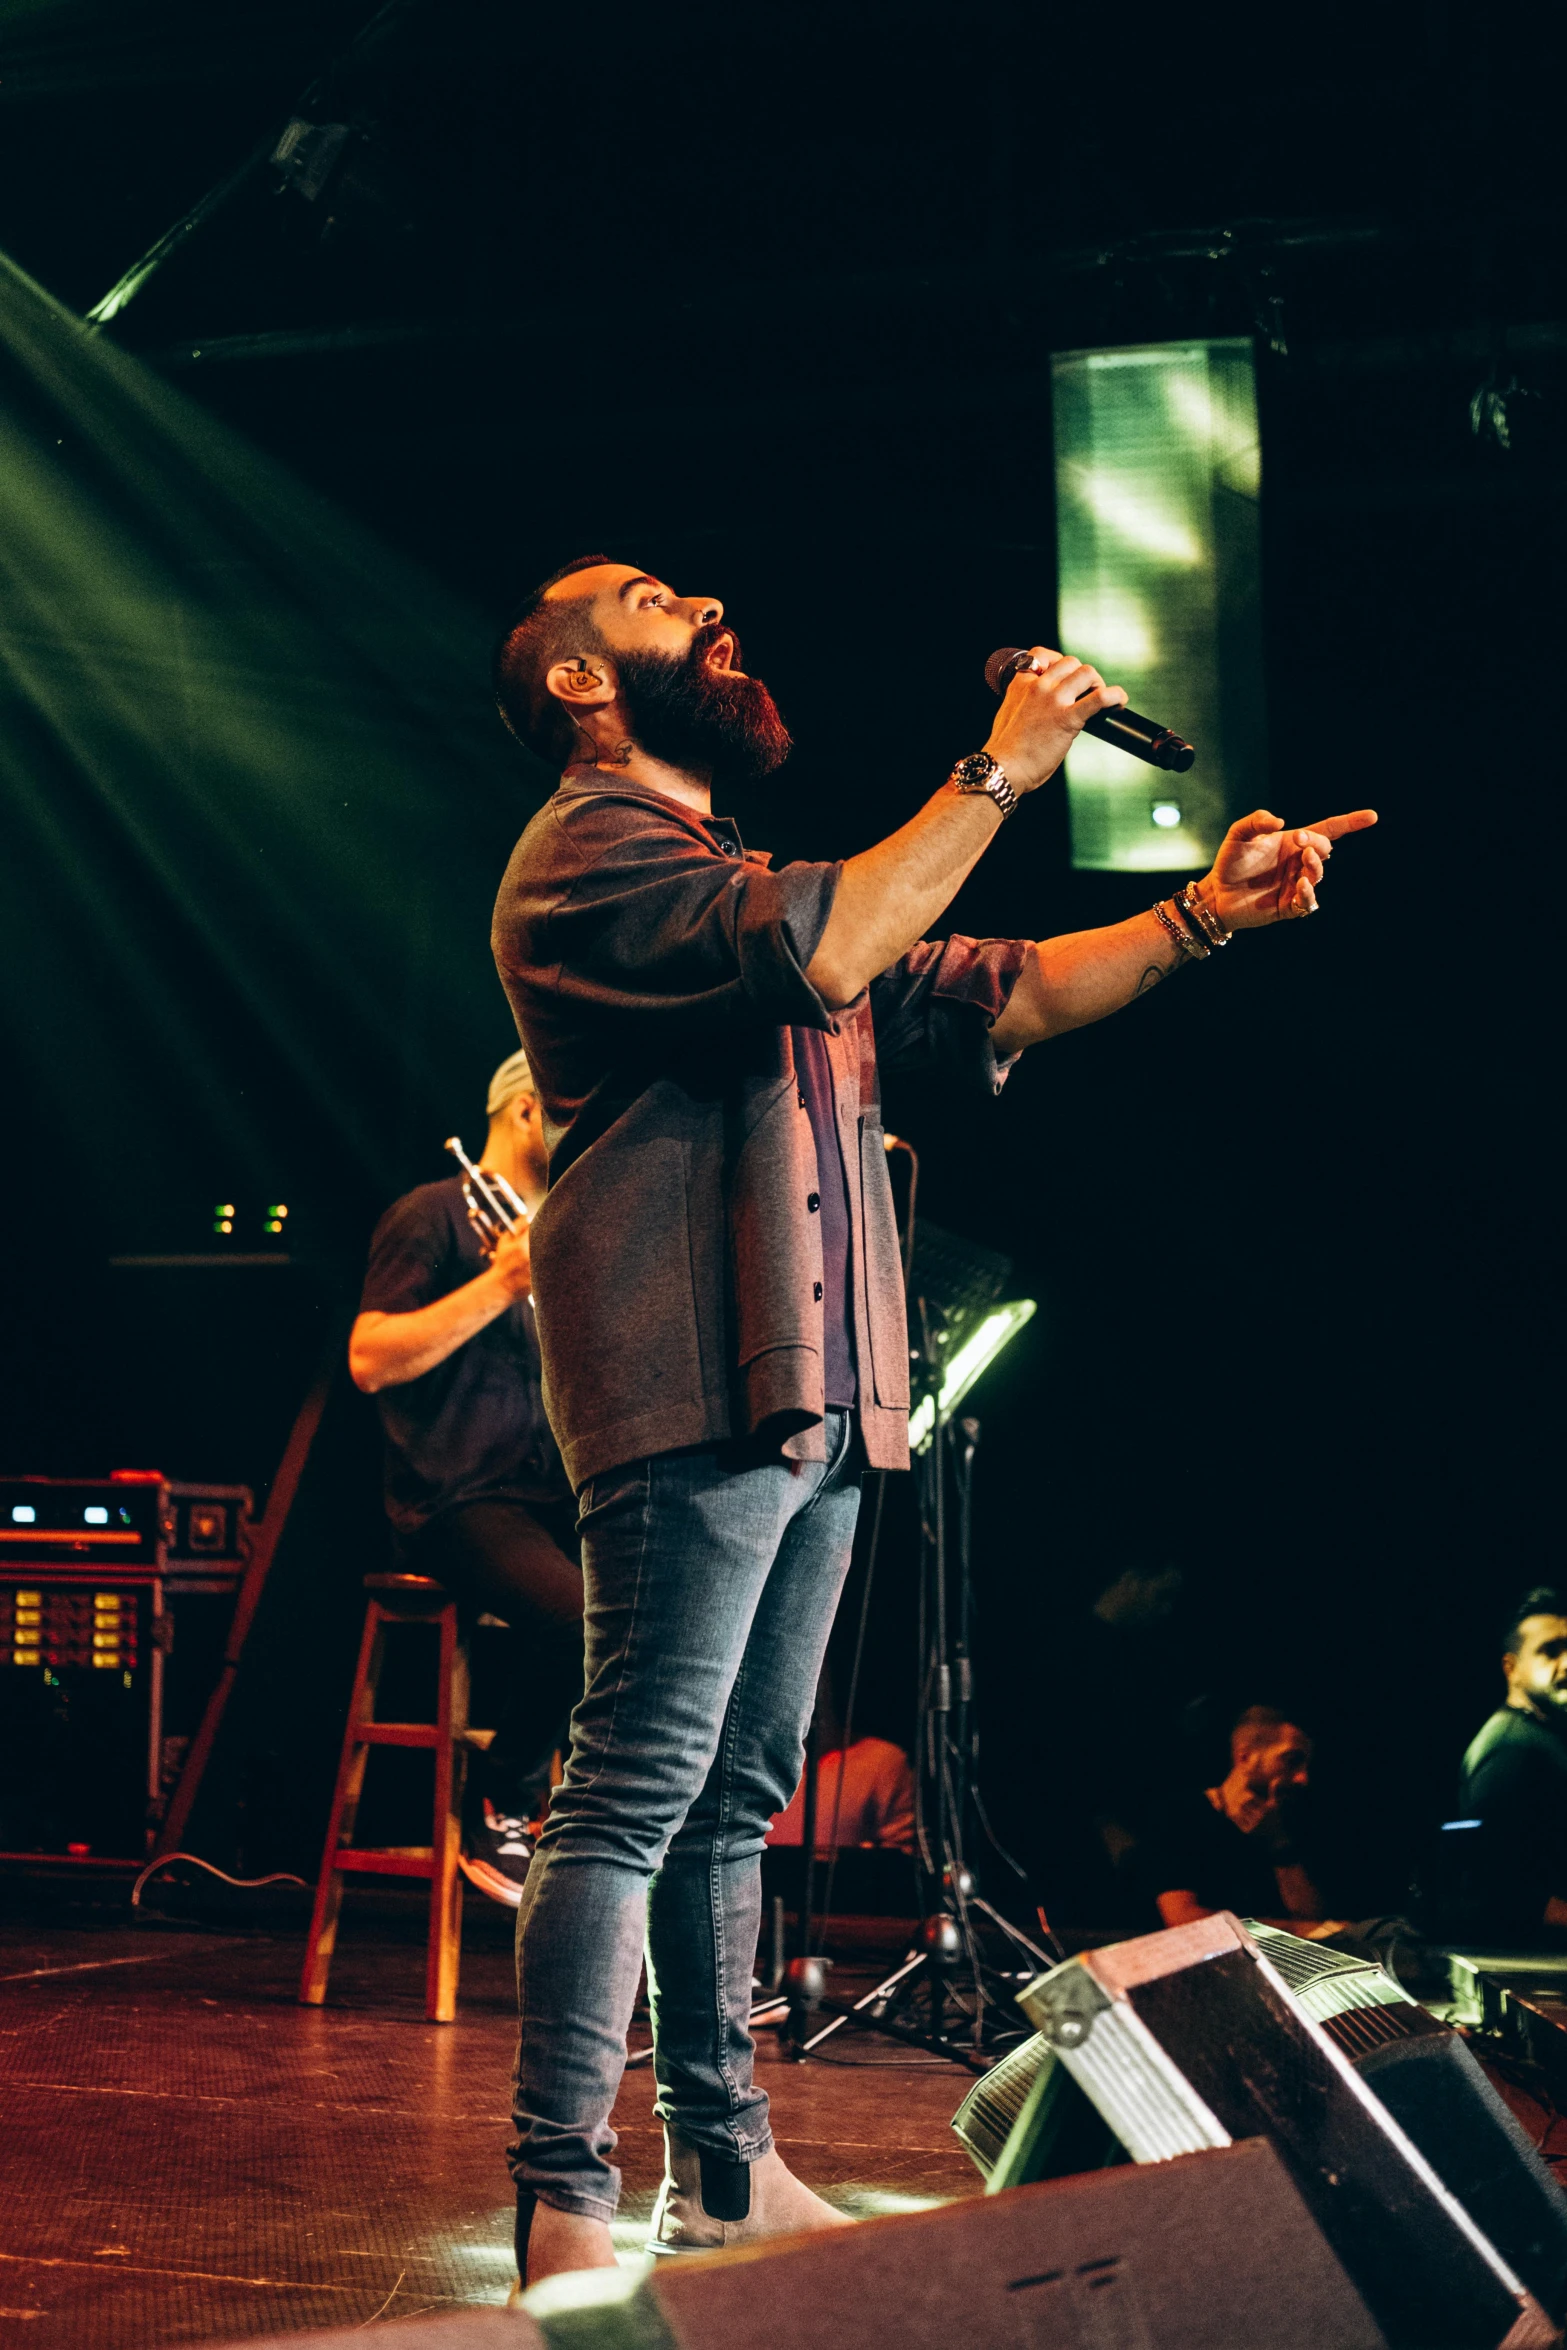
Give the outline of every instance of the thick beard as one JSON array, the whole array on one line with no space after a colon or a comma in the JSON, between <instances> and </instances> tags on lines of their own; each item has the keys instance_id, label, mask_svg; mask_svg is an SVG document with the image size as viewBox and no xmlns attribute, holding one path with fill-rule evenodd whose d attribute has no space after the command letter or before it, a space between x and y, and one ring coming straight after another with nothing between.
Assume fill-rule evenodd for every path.
<instances>
[{"instance_id":1,"label":"thick beard","mask_svg":"<svg viewBox=\"0 0 1567 2350\"><path fill-rule=\"evenodd\" d=\"M699 630L686 656L675 657L647 652L618 653L615 658L619 689L637 745L650 756L675 767L705 769L727 781L745 783L768 775L781 765L791 747L791 737L768 690L760 680L709 667L706 656L720 636L734 634L715 622ZM740 658L737 640L732 658Z\"/></svg>"}]
</instances>

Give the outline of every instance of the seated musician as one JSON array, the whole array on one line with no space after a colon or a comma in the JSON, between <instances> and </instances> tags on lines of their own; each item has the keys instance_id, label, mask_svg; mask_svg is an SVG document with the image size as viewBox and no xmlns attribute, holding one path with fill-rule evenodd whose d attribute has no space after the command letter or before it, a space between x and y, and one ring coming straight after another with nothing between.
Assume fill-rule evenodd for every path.
<instances>
[{"instance_id":1,"label":"seated musician","mask_svg":"<svg viewBox=\"0 0 1567 2350\"><path fill-rule=\"evenodd\" d=\"M1342 1930L1344 1922L1323 1917L1324 1903L1295 1845L1294 1828L1299 1797L1307 1789L1313 1749L1309 1735L1279 1712L1255 1705L1239 1715L1230 1732L1231 1769L1217 1787L1183 1790L1155 1814L1137 1848L1136 1873L1153 1899L1164 1927L1185 1926L1223 1909L1263 1920L1315 1939Z\"/></svg>"},{"instance_id":2,"label":"seated musician","mask_svg":"<svg viewBox=\"0 0 1567 2350\"><path fill-rule=\"evenodd\" d=\"M816 1848L819 1856L845 1847L914 1853L916 1838L916 1793L913 1773L907 1753L894 1743L875 1736L858 1737L845 1749L839 1743L820 1754ZM805 1784L803 1778L789 1804L774 1818L765 1840L768 1848L799 1847L804 1842Z\"/></svg>"},{"instance_id":3,"label":"seated musician","mask_svg":"<svg viewBox=\"0 0 1567 2350\"><path fill-rule=\"evenodd\" d=\"M1467 1855L1486 1935L1541 1940L1555 1939L1548 1930L1567 1928L1567 1594L1543 1586L1526 1593L1507 1619L1502 1638L1506 1699L1482 1726L1463 1757L1459 1812L1481 1826L1472 1851Z\"/></svg>"},{"instance_id":4,"label":"seated musician","mask_svg":"<svg viewBox=\"0 0 1567 2350\"><path fill-rule=\"evenodd\" d=\"M912 1854L916 1848L917 1790L909 1757L902 1747L880 1736L848 1736L839 1710L830 1666L824 1666L818 1686L815 1727L819 1748L816 1841L817 1855L853 1847ZM768 1848L802 1847L805 1833L806 1779L804 1775L787 1806L773 1818L765 1840Z\"/></svg>"},{"instance_id":5,"label":"seated musician","mask_svg":"<svg viewBox=\"0 0 1567 2350\"><path fill-rule=\"evenodd\" d=\"M526 1223L487 1246L467 1211L461 1174L411 1190L388 1209L375 1229L359 1311L349 1339L349 1367L357 1387L375 1397L386 1438L385 1500L400 1570L432 1575L452 1592L471 1619L482 1613L507 1627L506 1692L492 1746L470 1764L464 1815L464 1873L493 1899L517 1906L532 1847L529 1825L546 1807L551 1762L583 1684L582 1593L573 1501L543 1411ZM487 1095L489 1130L480 1165L509 1183L531 1215L544 1196L548 1176L541 1115L526 1057L518 1050L496 1070Z\"/></svg>"}]
</instances>

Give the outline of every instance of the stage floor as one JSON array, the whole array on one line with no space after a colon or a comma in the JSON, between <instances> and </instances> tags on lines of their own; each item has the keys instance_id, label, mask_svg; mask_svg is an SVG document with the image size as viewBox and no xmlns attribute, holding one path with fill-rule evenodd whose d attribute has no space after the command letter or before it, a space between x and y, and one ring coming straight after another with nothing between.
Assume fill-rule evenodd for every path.
<instances>
[{"instance_id":1,"label":"stage floor","mask_svg":"<svg viewBox=\"0 0 1567 2350\"><path fill-rule=\"evenodd\" d=\"M459 2020L444 2028L422 2020L422 1951L398 1919L346 1922L324 2010L295 2004L303 1937L127 1924L122 1911L0 1930L0 2345L106 2350L377 2322L503 2300L513 2274L509 2183L503 2160L514 2027L508 1919L471 1895ZM782 2149L807 2182L852 2213L904 2210L980 2191L980 2178L947 2126L972 2076L959 2067L862 2033L836 2036L846 2062L785 2063L763 2032L760 2055ZM630 2073L615 2115L626 2186L620 2235L628 2253L639 2246L662 2166L647 2071ZM876 1950L840 1970L835 1988L869 1987Z\"/></svg>"}]
</instances>

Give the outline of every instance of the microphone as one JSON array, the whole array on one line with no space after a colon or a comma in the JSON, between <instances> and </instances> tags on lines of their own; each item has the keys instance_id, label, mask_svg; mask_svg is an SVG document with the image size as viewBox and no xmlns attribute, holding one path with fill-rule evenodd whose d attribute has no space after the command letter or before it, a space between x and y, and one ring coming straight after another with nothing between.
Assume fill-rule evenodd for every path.
<instances>
[{"instance_id":1,"label":"microphone","mask_svg":"<svg viewBox=\"0 0 1567 2350\"><path fill-rule=\"evenodd\" d=\"M1083 730L1161 769L1183 773L1192 767L1197 755L1194 746L1161 724L1124 707L1099 712L1088 720ZM985 665L985 680L995 694L1001 695L1013 676L1030 665L1031 656L1026 650L1003 646L992 653Z\"/></svg>"}]
</instances>

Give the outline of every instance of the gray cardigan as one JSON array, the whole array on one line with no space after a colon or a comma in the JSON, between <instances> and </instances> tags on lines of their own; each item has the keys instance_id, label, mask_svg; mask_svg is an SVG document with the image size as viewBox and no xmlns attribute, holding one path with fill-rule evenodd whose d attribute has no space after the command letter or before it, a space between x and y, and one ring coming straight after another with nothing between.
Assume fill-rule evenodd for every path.
<instances>
[{"instance_id":1,"label":"gray cardigan","mask_svg":"<svg viewBox=\"0 0 1567 2350\"><path fill-rule=\"evenodd\" d=\"M518 842L500 889L492 932L497 964L539 1087L550 1154L550 1189L531 1230L545 1404L573 1485L634 1458L737 1436L754 1437L792 1458L824 1458L820 1220L806 1206L819 1181L812 1129L793 1067L791 1027L824 1031L849 1183L852 1329L865 1456L873 1467L907 1466L908 1354L902 1274L880 1111L876 1067L944 1066L971 1087L997 1092L1006 1073L989 1040L1027 950L1022 942L924 941L835 1016L805 977L837 890L838 865L798 863L773 871L765 854L745 851L733 826L592 770L570 770Z\"/></svg>"}]
</instances>

